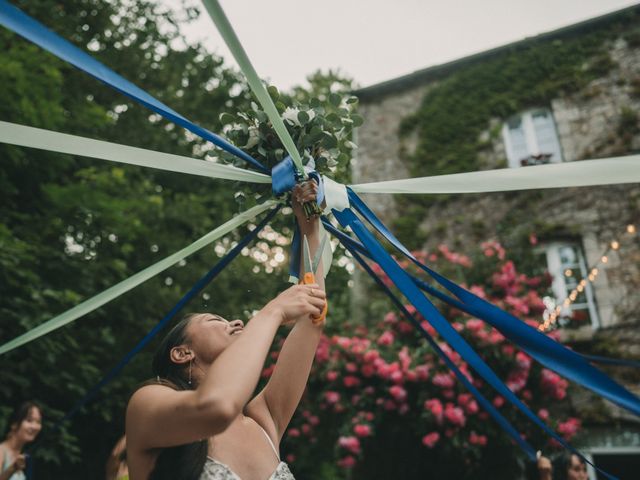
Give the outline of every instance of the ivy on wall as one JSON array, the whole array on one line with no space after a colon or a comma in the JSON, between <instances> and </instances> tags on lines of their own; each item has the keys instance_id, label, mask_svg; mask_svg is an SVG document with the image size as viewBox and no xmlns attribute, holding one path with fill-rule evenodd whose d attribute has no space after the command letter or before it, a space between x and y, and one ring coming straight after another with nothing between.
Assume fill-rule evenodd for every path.
<instances>
[{"instance_id":1,"label":"ivy on wall","mask_svg":"<svg viewBox=\"0 0 640 480\"><path fill-rule=\"evenodd\" d=\"M412 177L479 170L479 153L490 148L500 134L500 124L490 130L489 140L480 136L489 129L491 119L498 118L504 120L517 113L533 107L548 106L553 99L583 90L592 80L605 76L615 65L608 53L612 40L622 37L632 46L640 35L638 16L632 12L612 23L564 37L534 40L519 45L478 62L471 62L445 77L435 81L426 94L418 111L402 120L399 136L417 135L417 147L413 153L401 152ZM425 240L417 232L426 208L451 198L447 195L424 197L397 197L399 210L407 213L394 223L398 236L417 248Z\"/></svg>"}]
</instances>

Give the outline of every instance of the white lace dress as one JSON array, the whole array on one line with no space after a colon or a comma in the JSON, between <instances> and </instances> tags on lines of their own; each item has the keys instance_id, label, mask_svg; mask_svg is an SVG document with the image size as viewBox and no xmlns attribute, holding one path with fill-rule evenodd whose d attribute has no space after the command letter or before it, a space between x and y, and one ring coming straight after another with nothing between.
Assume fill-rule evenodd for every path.
<instances>
[{"instance_id":1,"label":"white lace dress","mask_svg":"<svg viewBox=\"0 0 640 480\"><path fill-rule=\"evenodd\" d=\"M200 476L199 480L240 480L242 479L225 464L211 457L207 457L203 470ZM285 462L281 461L277 450L271 439L264 429L261 428L273 450L279 462L275 470L267 480L296 480Z\"/></svg>"},{"instance_id":2,"label":"white lace dress","mask_svg":"<svg viewBox=\"0 0 640 480\"><path fill-rule=\"evenodd\" d=\"M241 480L239 476L232 471L228 466L208 456L202 472L200 476L200 480ZM281 461L278 465L276 469L267 480L295 480L286 463Z\"/></svg>"}]
</instances>

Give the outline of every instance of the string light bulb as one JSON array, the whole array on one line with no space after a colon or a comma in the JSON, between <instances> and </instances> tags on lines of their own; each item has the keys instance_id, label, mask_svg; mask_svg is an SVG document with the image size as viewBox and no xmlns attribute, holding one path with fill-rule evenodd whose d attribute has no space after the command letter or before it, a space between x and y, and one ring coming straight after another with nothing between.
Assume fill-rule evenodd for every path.
<instances>
[{"instance_id":1,"label":"string light bulb","mask_svg":"<svg viewBox=\"0 0 640 480\"><path fill-rule=\"evenodd\" d=\"M542 331L545 331L555 324L562 311L563 307L566 309L570 308L571 304L577 300L579 294L585 290L588 282L594 282L599 272L597 264L590 271L588 275L588 279L582 279L576 287L564 300L562 306L557 306L551 313L545 312L548 316L538 328ZM616 238L609 243L607 251L600 258L600 263L607 264L609 260L608 251L611 250L617 251L620 247L620 243ZM626 226L626 233L633 235L638 231L633 223ZM567 268L564 272L564 277L569 277L573 276L573 271Z\"/></svg>"}]
</instances>

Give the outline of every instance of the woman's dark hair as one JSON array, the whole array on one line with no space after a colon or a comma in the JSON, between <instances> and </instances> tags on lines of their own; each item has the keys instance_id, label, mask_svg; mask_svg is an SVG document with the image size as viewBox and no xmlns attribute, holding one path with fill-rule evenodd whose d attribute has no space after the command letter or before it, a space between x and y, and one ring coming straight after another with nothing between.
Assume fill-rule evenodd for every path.
<instances>
[{"instance_id":1,"label":"woman's dark hair","mask_svg":"<svg viewBox=\"0 0 640 480\"><path fill-rule=\"evenodd\" d=\"M5 439L10 433L14 426L18 428L23 421L28 417L30 412L34 408L38 409L39 413L43 411L36 402L32 401L25 401L17 406L13 411L8 420L5 431Z\"/></svg>"},{"instance_id":2,"label":"woman's dark hair","mask_svg":"<svg viewBox=\"0 0 640 480\"><path fill-rule=\"evenodd\" d=\"M154 469L148 480L198 480L206 462L209 441L205 440L163 449L157 458ZM173 348L188 342L186 330L190 322L197 314L188 314L176 325L172 328L159 345L155 353L152 364L153 375L157 378L152 383L165 385L176 390L191 390L196 387L189 383L185 366L173 362L170 357L170 353Z\"/></svg>"},{"instance_id":3,"label":"woman's dark hair","mask_svg":"<svg viewBox=\"0 0 640 480\"><path fill-rule=\"evenodd\" d=\"M568 472L572 465L572 457L576 457L582 465L586 462L575 454L566 451L557 457L556 457L553 463L554 471L554 480L568 480Z\"/></svg>"}]
</instances>

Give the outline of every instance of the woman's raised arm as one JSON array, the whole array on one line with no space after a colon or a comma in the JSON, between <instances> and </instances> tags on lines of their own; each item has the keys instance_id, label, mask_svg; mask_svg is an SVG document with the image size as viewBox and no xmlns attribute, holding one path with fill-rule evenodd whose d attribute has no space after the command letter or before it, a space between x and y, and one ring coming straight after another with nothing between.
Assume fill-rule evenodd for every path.
<instances>
[{"instance_id":1,"label":"woman's raised arm","mask_svg":"<svg viewBox=\"0 0 640 480\"><path fill-rule=\"evenodd\" d=\"M267 354L276 332L281 323L295 320L301 316L317 315L324 303L309 295L309 289L301 286L295 286L286 290L268 304L252 319L239 337L221 353L204 372L195 390L177 391L162 385L148 385L135 392L130 401L127 410L126 429L128 448L139 452L185 444L207 438L226 429L242 410L254 391ZM194 355L186 344L181 354Z\"/></svg>"},{"instance_id":2,"label":"woman's raised arm","mask_svg":"<svg viewBox=\"0 0 640 480\"><path fill-rule=\"evenodd\" d=\"M301 318L295 325L287 337L279 354L272 376L263 390L248 406L248 414L258 420L267 430L274 440L280 441L300 401L306 385L322 330L322 325L315 326L310 319ZM293 205L301 235L306 235L313 259L321 243L318 217L307 219L300 205L306 201L316 200L317 187L313 181L302 187L298 186L294 192ZM315 276L320 291L314 290L314 294L320 298L326 299L324 292L324 276L321 264ZM266 409L273 423L273 432L265 419L264 410ZM304 261L300 261L301 269ZM304 272L300 271L300 279Z\"/></svg>"}]
</instances>

